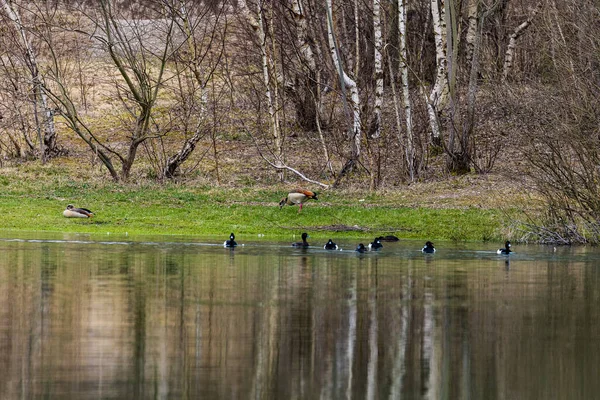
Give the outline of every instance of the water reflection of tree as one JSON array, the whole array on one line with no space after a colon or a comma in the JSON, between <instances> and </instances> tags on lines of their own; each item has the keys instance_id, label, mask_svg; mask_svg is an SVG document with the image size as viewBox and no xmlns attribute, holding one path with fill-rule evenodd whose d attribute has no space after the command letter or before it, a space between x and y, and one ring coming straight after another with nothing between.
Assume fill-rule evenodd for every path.
<instances>
[{"instance_id":1,"label":"water reflection of tree","mask_svg":"<svg viewBox=\"0 0 600 400\"><path fill-rule=\"evenodd\" d=\"M36 247L30 244L0 256L0 398L71 394L75 388L110 397L190 396L220 398L245 396L267 398L420 398L424 397L529 398L538 392L550 398L549 390L566 395L583 379L582 395L592 398L599 384L592 380L600 345L592 339L600 335L600 317L593 308L600 298L600 276L593 262L530 262L515 258L509 274L496 259L487 267L446 263L437 258L426 264L422 257L390 260L382 254L368 254L362 257L305 252L292 254L250 254L238 251L233 259L228 251L178 246L161 249L145 246L80 246L57 244ZM556 382L545 381L544 377L560 374Z\"/></svg>"}]
</instances>

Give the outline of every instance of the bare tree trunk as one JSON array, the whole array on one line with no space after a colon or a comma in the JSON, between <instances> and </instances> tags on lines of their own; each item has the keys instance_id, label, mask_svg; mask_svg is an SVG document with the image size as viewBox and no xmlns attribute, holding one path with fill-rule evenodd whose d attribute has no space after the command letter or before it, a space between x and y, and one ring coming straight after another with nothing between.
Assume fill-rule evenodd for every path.
<instances>
[{"instance_id":1,"label":"bare tree trunk","mask_svg":"<svg viewBox=\"0 0 600 400\"><path fill-rule=\"evenodd\" d=\"M445 0L444 4L446 23L446 58L448 86L449 112L448 112L451 122L447 127L448 144L447 149L450 154L451 158L455 158L455 141L456 131L454 126L456 110L456 78L457 74L458 36L457 20L455 8L454 0Z\"/></svg>"},{"instance_id":2,"label":"bare tree trunk","mask_svg":"<svg viewBox=\"0 0 600 400\"><path fill-rule=\"evenodd\" d=\"M122 163L121 176L125 181L129 178L136 156L138 147L145 141L149 139L152 111L157 99L159 90L162 86L165 69L170 54L169 50L174 26L174 15L166 21L166 28L160 53L156 54L139 50L144 48L143 44L144 38L141 32L137 31L137 27L132 21L133 37L129 38L124 28L120 25L118 15L115 15L109 0L100 0L100 10L102 21L98 22L98 28L102 29L106 37L104 41L110 57L120 76L124 81L128 91L127 96L133 101L137 108L134 112L135 120L135 125L129 141L129 147L126 156L118 155ZM151 56L159 67L156 76L148 66L150 61ZM134 44L139 44L139 49L134 48Z\"/></svg>"},{"instance_id":3,"label":"bare tree trunk","mask_svg":"<svg viewBox=\"0 0 600 400\"><path fill-rule=\"evenodd\" d=\"M160 89L164 87L164 75L167 62L171 57L170 46L174 23L172 15L165 19L159 19L154 29L165 28L161 33L161 48L153 51L148 48L146 40L147 31L139 21L121 18L113 12L111 0L100 0L99 7L92 10L99 15L82 14L89 18L87 22L92 26L93 32L78 30L74 32L86 35L88 39L96 40L102 44L108 55L117 77L115 95L123 103L124 114L134 126L121 141L127 143L127 151L119 152L115 147L116 138L111 142L92 132L89 125L79 116L64 73L64 69L59 60L60 56L53 50L58 47L53 42L54 38L50 32L42 38L47 44L50 62L48 66L47 78L55 82L44 89L57 106L72 130L86 142L94 154L98 156L115 180L128 179L136 158L138 147L148 139L160 136L158 123L150 124ZM118 176L112 163L111 155L121 162L121 172Z\"/></svg>"},{"instance_id":4,"label":"bare tree trunk","mask_svg":"<svg viewBox=\"0 0 600 400\"><path fill-rule=\"evenodd\" d=\"M471 65L473 57L473 55L477 33L477 15L479 3L480 0L468 0L467 11L467 16L468 26L466 36L467 60L467 65Z\"/></svg>"},{"instance_id":5,"label":"bare tree trunk","mask_svg":"<svg viewBox=\"0 0 600 400\"><path fill-rule=\"evenodd\" d=\"M278 114L275 105L275 100L271 92L271 83L269 67L270 62L267 52L266 34L262 9L259 8L257 14L258 20L253 16L245 0L239 0L238 4L247 20L257 36L261 55L262 70L264 89L264 94L266 99L270 121L270 127L272 136L275 142L275 165L281 166L284 165L283 152L283 142L279 128Z\"/></svg>"},{"instance_id":6,"label":"bare tree trunk","mask_svg":"<svg viewBox=\"0 0 600 400\"><path fill-rule=\"evenodd\" d=\"M467 111L464 123L461 143L463 148L468 148L474 130L475 112L475 104L478 87L479 63L484 25L487 18L493 11L488 10L488 11L482 13L478 25L476 22L476 28L473 46L471 65L467 95ZM482 172L475 161L474 167L477 172Z\"/></svg>"},{"instance_id":7,"label":"bare tree trunk","mask_svg":"<svg viewBox=\"0 0 600 400\"><path fill-rule=\"evenodd\" d=\"M407 171L411 177L410 171L411 167L410 161L408 157L409 152L408 149L408 139L407 137L406 142L404 136L403 138L402 119L400 113L400 105L396 88L394 71L393 70L392 63L388 61L388 65L390 77L390 84L392 91L392 95L396 120L397 132L398 140L400 147L405 153L407 165Z\"/></svg>"},{"instance_id":8,"label":"bare tree trunk","mask_svg":"<svg viewBox=\"0 0 600 400\"><path fill-rule=\"evenodd\" d=\"M447 93L447 71L446 48L446 29L445 12L438 7L438 0L431 0L431 10L436 48L436 58L437 70L435 82L428 99L427 106L430 126L432 133L432 140L435 145L441 145L441 129L439 125L438 113L445 105Z\"/></svg>"},{"instance_id":9,"label":"bare tree trunk","mask_svg":"<svg viewBox=\"0 0 600 400\"><path fill-rule=\"evenodd\" d=\"M296 117L298 124L306 130L314 130L319 129L320 107L321 103L320 96L320 75L313 51L309 42L308 26L303 3L303 0L291 0L291 5L292 15L295 21L296 39L296 44L298 51L298 55L302 65L301 70L306 72L306 77L296 80L293 94L295 99L296 113Z\"/></svg>"},{"instance_id":10,"label":"bare tree trunk","mask_svg":"<svg viewBox=\"0 0 600 400\"><path fill-rule=\"evenodd\" d=\"M315 126L318 133L327 169L334 175L332 164L321 126L320 114L321 110L321 75L318 69L314 54L308 40L308 28L302 0L292 0L292 12L296 25L297 36L296 41L300 55L309 72L307 88L309 89L311 97L310 100L313 104L314 113L313 117ZM305 118L311 115L304 115Z\"/></svg>"},{"instance_id":11,"label":"bare tree trunk","mask_svg":"<svg viewBox=\"0 0 600 400\"><path fill-rule=\"evenodd\" d=\"M179 167L187 160L194 150L198 142L203 136L206 133L198 129L193 137L185 141L183 148L177 153L173 156L169 157L163 170L163 175L168 178L174 177Z\"/></svg>"},{"instance_id":12,"label":"bare tree trunk","mask_svg":"<svg viewBox=\"0 0 600 400\"><path fill-rule=\"evenodd\" d=\"M313 116L315 127L319 135L321 145L327 169L334 175L332 164L321 126L321 89L321 74L317 67L317 63L308 39L308 28L302 0L292 0L292 12L296 25L297 36L296 41L301 58L308 68L309 74L307 87L310 92L310 100L313 104L314 114ZM304 115L304 117L310 117L310 115ZM304 121L304 125L309 121Z\"/></svg>"},{"instance_id":13,"label":"bare tree trunk","mask_svg":"<svg viewBox=\"0 0 600 400\"><path fill-rule=\"evenodd\" d=\"M402 81L403 102L404 114L406 125L406 156L410 181L414 181L415 177L415 170L414 161L415 157L412 118L412 109L410 97L410 89L407 59L406 20L406 0L398 0L399 40L399 68Z\"/></svg>"},{"instance_id":14,"label":"bare tree trunk","mask_svg":"<svg viewBox=\"0 0 600 400\"><path fill-rule=\"evenodd\" d=\"M354 29L355 27L354 38L355 49L354 60L354 76L357 77L359 76L360 64L360 41L361 37L360 30L360 26L359 21L360 23L359 14L360 16L359 0L354 0Z\"/></svg>"},{"instance_id":15,"label":"bare tree trunk","mask_svg":"<svg viewBox=\"0 0 600 400\"><path fill-rule=\"evenodd\" d=\"M303 5L301 0L292 0L292 8L293 16L296 22L296 31L297 35L296 40L299 52L304 62L306 63L310 70L315 71L317 67L313 52L308 41L308 30L306 18Z\"/></svg>"},{"instance_id":16,"label":"bare tree trunk","mask_svg":"<svg viewBox=\"0 0 600 400\"><path fill-rule=\"evenodd\" d=\"M275 37L273 11L273 4L271 3L269 23L269 34L271 38L271 56L268 57L269 65L268 71L273 90L273 109L274 115L271 119L276 128L274 130L274 138L276 150L276 157L283 165L285 162L284 145L285 137L282 132L281 125L280 114L285 118L285 114L280 113L280 102L279 81L276 62L277 56L277 48L275 44ZM282 183L285 179L285 170L279 170L279 178ZM263 17L263 27L265 21Z\"/></svg>"},{"instance_id":17,"label":"bare tree trunk","mask_svg":"<svg viewBox=\"0 0 600 400\"><path fill-rule=\"evenodd\" d=\"M114 181L119 181L119 176L108 153L110 152L98 139L85 124L79 116L75 107L66 89L62 84L61 79L56 79L56 83L58 87L58 92L49 92L54 102L59 105L61 109L61 113L70 129L72 129L81 139L85 141L95 156L99 158L102 163L106 168Z\"/></svg>"},{"instance_id":18,"label":"bare tree trunk","mask_svg":"<svg viewBox=\"0 0 600 400\"><path fill-rule=\"evenodd\" d=\"M338 177L338 181L350 169L352 169L360 157L361 149L361 132L360 103L358 91L358 87L355 81L347 75L344 71L341 60L338 54L338 49L334 32L332 9L332 0L326 0L327 14L328 41L331 55L334 65L338 71L340 79L340 84L344 101L346 101L345 91L347 88L350 92L350 103L352 110L352 129L349 135L352 142L352 153L351 158L346 164Z\"/></svg>"},{"instance_id":19,"label":"bare tree trunk","mask_svg":"<svg viewBox=\"0 0 600 400\"><path fill-rule=\"evenodd\" d=\"M7 0L0 0L0 2L9 18L13 23L21 38L25 51L25 62L32 76L34 99L35 116L39 140L40 150L40 157L43 164L52 155L56 152L56 131L54 123L54 114L52 110L49 106L47 97L42 79L40 75L37 61L35 53L27 36L26 30L17 11L13 6L11 2ZM39 120L39 111L41 111L42 117L42 124ZM43 125L44 135L41 134ZM42 110L38 110L38 104L40 109Z\"/></svg>"},{"instance_id":20,"label":"bare tree trunk","mask_svg":"<svg viewBox=\"0 0 600 400\"><path fill-rule=\"evenodd\" d=\"M222 39L220 48L215 49L214 43L217 39L217 27L219 19L225 11L225 4L216 12L214 24L208 42L204 42L205 36L198 40L203 43L198 46L195 29L198 25L198 21L191 20L193 15L186 7L185 2L181 0L178 9L172 9L173 12L177 11L180 16L179 26L185 36L189 58L184 59L183 64L191 69L192 79L198 86L200 93L199 99L195 94L195 90L192 89L189 98L185 98L181 76L186 76L185 72L181 70L176 71L180 91L182 95L182 101L186 109L184 127L186 133L193 133L185 141L179 152L169 157L166 161L162 169L163 176L170 178L174 177L182 164L189 158L194 151L198 142L206 135L207 129L203 129L206 113L208 98L207 86L215 71L215 67L202 68L201 62L211 50L216 52L219 61L224 51L224 40ZM219 181L219 173L218 154L214 134L212 135L217 181ZM188 131L187 124L191 119L191 112L195 120L192 124L193 128ZM199 103L199 111L192 111L198 108ZM213 110L213 119L216 117Z\"/></svg>"},{"instance_id":21,"label":"bare tree trunk","mask_svg":"<svg viewBox=\"0 0 600 400\"><path fill-rule=\"evenodd\" d=\"M381 12L381 0L373 0L373 16L374 38L374 58L375 88L374 111L374 117L371 124L370 135L373 138L379 138L381 134L381 112L383 101L383 86L382 47L382 41Z\"/></svg>"},{"instance_id":22,"label":"bare tree trunk","mask_svg":"<svg viewBox=\"0 0 600 400\"><path fill-rule=\"evenodd\" d=\"M513 66L514 54L516 49L517 41L531 24L536 15L539 13L542 7L542 3L540 2L531 13L527 20L517 26L513 32L509 37L509 43L505 54L503 68L503 81L506 81L512 72Z\"/></svg>"}]
</instances>

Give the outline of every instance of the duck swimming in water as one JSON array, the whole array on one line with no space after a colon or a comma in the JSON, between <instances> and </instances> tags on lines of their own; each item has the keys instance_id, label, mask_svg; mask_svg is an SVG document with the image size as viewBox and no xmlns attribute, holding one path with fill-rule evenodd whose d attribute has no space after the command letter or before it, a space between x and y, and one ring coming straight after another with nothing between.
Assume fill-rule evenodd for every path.
<instances>
[{"instance_id":1,"label":"duck swimming in water","mask_svg":"<svg viewBox=\"0 0 600 400\"><path fill-rule=\"evenodd\" d=\"M508 239L505 243L505 247L497 250L497 254L502 254L507 255L511 253L512 252L510 248L511 246L510 240L509 242Z\"/></svg>"},{"instance_id":2,"label":"duck swimming in water","mask_svg":"<svg viewBox=\"0 0 600 400\"><path fill-rule=\"evenodd\" d=\"M363 243L360 243L357 247L355 251L361 253L363 253L367 251L367 250Z\"/></svg>"},{"instance_id":3,"label":"duck swimming in water","mask_svg":"<svg viewBox=\"0 0 600 400\"><path fill-rule=\"evenodd\" d=\"M235 241L235 237L234 233L231 233L229 239L224 242L224 247L228 247L232 248L237 246L237 244Z\"/></svg>"},{"instance_id":4,"label":"duck swimming in water","mask_svg":"<svg viewBox=\"0 0 600 400\"><path fill-rule=\"evenodd\" d=\"M431 254L435 253L436 249L434 247L433 243L429 241L428 240L422 250L423 253Z\"/></svg>"},{"instance_id":5,"label":"duck swimming in water","mask_svg":"<svg viewBox=\"0 0 600 400\"><path fill-rule=\"evenodd\" d=\"M337 244L336 244L331 240L333 239L329 239L329 241L324 245L324 249L329 250L337 250L338 248Z\"/></svg>"},{"instance_id":6,"label":"duck swimming in water","mask_svg":"<svg viewBox=\"0 0 600 400\"><path fill-rule=\"evenodd\" d=\"M94 216L93 212L85 208L76 208L71 204L69 204L65 210L63 212L64 217L71 218L90 218Z\"/></svg>"},{"instance_id":7,"label":"duck swimming in water","mask_svg":"<svg viewBox=\"0 0 600 400\"><path fill-rule=\"evenodd\" d=\"M377 238L375 238L373 242L368 245L369 250L378 250L382 248L383 248L383 246L379 237Z\"/></svg>"},{"instance_id":8,"label":"duck swimming in water","mask_svg":"<svg viewBox=\"0 0 600 400\"><path fill-rule=\"evenodd\" d=\"M302 238L302 242L300 242L292 243L292 246L300 248L307 248L309 247L309 243L305 240L309 237L307 233L305 232L301 235Z\"/></svg>"}]
</instances>

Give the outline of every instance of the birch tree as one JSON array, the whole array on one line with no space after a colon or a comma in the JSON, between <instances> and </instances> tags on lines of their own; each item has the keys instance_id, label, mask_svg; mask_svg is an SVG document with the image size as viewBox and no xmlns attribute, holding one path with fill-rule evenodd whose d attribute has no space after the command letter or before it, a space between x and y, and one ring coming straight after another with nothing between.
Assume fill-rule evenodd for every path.
<instances>
[{"instance_id":1,"label":"birch tree","mask_svg":"<svg viewBox=\"0 0 600 400\"><path fill-rule=\"evenodd\" d=\"M34 115L40 150L40 157L43 163L51 156L54 155L57 149L57 135L54 122L54 113L49 104L45 86L39 69L37 57L26 27L23 23L18 9L18 5L12 0L0 0L0 4L13 25L21 40L24 56L24 62L30 73L33 96Z\"/></svg>"},{"instance_id":2,"label":"birch tree","mask_svg":"<svg viewBox=\"0 0 600 400\"><path fill-rule=\"evenodd\" d=\"M34 139L39 131L35 125L35 120L30 117L31 100L27 94L31 91L29 75L24 73L20 59L5 51L0 58L0 95L5 101L0 101L0 116L3 116L2 131L5 135L6 142L2 146L8 155L19 158L26 157L28 153L37 151L38 146ZM10 40L6 34L3 41L6 49L12 48Z\"/></svg>"},{"instance_id":3,"label":"birch tree","mask_svg":"<svg viewBox=\"0 0 600 400\"><path fill-rule=\"evenodd\" d=\"M447 57L446 61L447 65L449 103L448 110L448 114L451 122L447 126L448 143L444 144L448 160L448 168L450 171L463 173L468 172L470 160L470 150L468 144L468 136L466 136L466 131L457 132L455 121L458 119L457 111L458 103L457 79L458 61L459 35L460 28L458 27L459 19L457 15L456 5L454 0L444 0L444 5L446 21L446 53Z\"/></svg>"},{"instance_id":4,"label":"birch tree","mask_svg":"<svg viewBox=\"0 0 600 400\"><path fill-rule=\"evenodd\" d=\"M349 138L351 142L352 149L350 158L342 169L337 180L338 181L350 170L355 166L359 159L361 152L361 112L360 114L361 105L359 97L358 86L355 80L350 77L345 71L340 58L338 45L336 40L333 16L332 0L326 0L327 24L327 29L329 49L332 59L340 80L340 86L345 107L349 103L351 110L351 128L349 131ZM346 90L350 91L350 98L346 98Z\"/></svg>"},{"instance_id":5,"label":"birch tree","mask_svg":"<svg viewBox=\"0 0 600 400\"><path fill-rule=\"evenodd\" d=\"M516 27L514 31L510 34L509 39L509 43L504 57L503 70L502 76L504 81L506 81L512 72L513 66L514 57L518 40L525 32L529 28L533 21L535 17L540 11L542 7L542 3L540 1L537 5L526 20Z\"/></svg>"},{"instance_id":6,"label":"birch tree","mask_svg":"<svg viewBox=\"0 0 600 400\"><path fill-rule=\"evenodd\" d=\"M410 95L409 70L408 65L406 18L406 0L398 0L398 11L399 63L400 76L402 80L403 105L406 127L406 157L410 181L415 180L415 150L413 132L412 111Z\"/></svg>"},{"instance_id":7,"label":"birch tree","mask_svg":"<svg viewBox=\"0 0 600 400\"><path fill-rule=\"evenodd\" d=\"M477 33L477 15L479 3L480 0L467 0L467 20L468 24L466 36L467 60L467 65L471 65L472 61L475 44Z\"/></svg>"},{"instance_id":8,"label":"birch tree","mask_svg":"<svg viewBox=\"0 0 600 400\"><path fill-rule=\"evenodd\" d=\"M321 99L320 92L321 76L320 69L315 58L315 55L310 43L313 39L309 33L309 29L305 7L303 0L291 0L291 12L294 24L295 38L295 50L299 64L297 69L296 78L293 85L286 85L286 88L291 92L295 102L297 123L306 130L315 130L320 122L320 103Z\"/></svg>"},{"instance_id":9,"label":"birch tree","mask_svg":"<svg viewBox=\"0 0 600 400\"><path fill-rule=\"evenodd\" d=\"M427 108L430 127L434 144L441 145L441 129L439 124L438 113L445 105L448 88L447 73L446 44L446 27L445 14L442 9L438 5L438 0L431 0L431 11L435 41L436 57L436 76L434 84L427 100Z\"/></svg>"},{"instance_id":10,"label":"birch tree","mask_svg":"<svg viewBox=\"0 0 600 400\"><path fill-rule=\"evenodd\" d=\"M305 71L304 84L298 82L297 84L302 86L307 93L299 94L300 88L296 87L294 91L299 104L296 105L298 123L305 128L309 129L313 127L318 131L322 149L328 170L333 174L333 169L330 156L321 126L321 70L317 65L314 53L309 42L309 37L307 19L303 0L291 0L292 4L292 15L295 23L297 52L301 61L302 66L301 70ZM304 101L299 97L304 96Z\"/></svg>"},{"instance_id":11,"label":"birch tree","mask_svg":"<svg viewBox=\"0 0 600 400\"><path fill-rule=\"evenodd\" d=\"M383 45L381 19L381 0L373 0L373 17L374 39L374 72L375 88L374 111L374 117L371 126L370 134L372 138L379 138L381 134L381 112L383 101L384 84L382 52Z\"/></svg>"},{"instance_id":12,"label":"birch tree","mask_svg":"<svg viewBox=\"0 0 600 400\"><path fill-rule=\"evenodd\" d=\"M273 137L275 151L273 152L275 158L274 165L281 168L284 164L284 159L283 138L280 127L278 107L276 106L277 98L273 93L272 87L277 86L277 78L272 79L273 72L270 68L273 63L267 51L267 34L262 6L262 1L259 1L259 5L255 17L249 8L245 0L239 0L238 3L243 15L251 27L256 36L261 56L261 62L264 96L267 106L269 117L269 123L272 139ZM283 179L283 174L280 178Z\"/></svg>"}]
</instances>

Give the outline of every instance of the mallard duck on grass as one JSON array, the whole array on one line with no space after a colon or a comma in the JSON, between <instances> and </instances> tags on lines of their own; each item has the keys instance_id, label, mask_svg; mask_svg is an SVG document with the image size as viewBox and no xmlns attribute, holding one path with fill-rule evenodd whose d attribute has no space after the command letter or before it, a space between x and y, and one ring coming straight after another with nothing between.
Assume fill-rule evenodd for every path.
<instances>
[{"instance_id":1,"label":"mallard duck on grass","mask_svg":"<svg viewBox=\"0 0 600 400\"><path fill-rule=\"evenodd\" d=\"M77 208L75 207L71 204L69 204L65 210L63 212L63 216L69 218L90 218L94 216L94 213L88 209L84 208Z\"/></svg>"}]
</instances>

